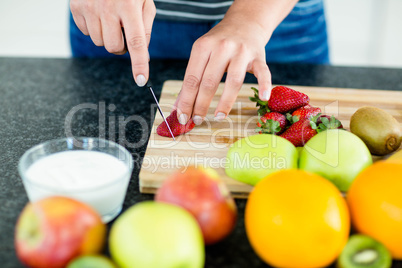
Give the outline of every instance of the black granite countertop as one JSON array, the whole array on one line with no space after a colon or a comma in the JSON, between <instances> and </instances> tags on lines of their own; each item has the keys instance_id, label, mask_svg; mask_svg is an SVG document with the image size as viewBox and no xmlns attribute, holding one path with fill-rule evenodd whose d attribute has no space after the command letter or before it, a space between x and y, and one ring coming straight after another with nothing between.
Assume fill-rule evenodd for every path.
<instances>
[{"instance_id":1,"label":"black granite countertop","mask_svg":"<svg viewBox=\"0 0 402 268\"><path fill-rule=\"evenodd\" d=\"M50 139L65 137L65 117L74 106L85 103L95 104L100 109L85 109L76 114L71 124L72 134L76 136L92 136L140 144L142 138L145 145L135 149L129 149L131 153L143 157L149 133L142 134L142 128L134 123L128 123L124 131L113 129L107 124L99 124L99 113L104 113L107 119L111 116L126 118L133 115L138 115L144 118L151 127L153 121L151 107L153 100L149 92L135 86L132 76L129 60L30 59L20 58L0 58L0 267L21 267L15 255L13 240L14 227L18 216L28 200L17 170L18 160L26 150L35 145ZM274 84L397 90L402 90L402 69L340 67L296 64L269 64ZM236 200L239 210L239 218L235 231L225 240L213 246L207 246L206 267L267 267L255 254L248 243L244 230L244 214L245 200ZM156 95L159 96L164 80L183 79L186 61L162 61L152 60L150 68L150 74ZM124 209L140 201L152 199L153 195L139 193L138 186L139 166L133 172L124 204ZM256 79L251 75L247 75L246 82L255 83ZM112 103L116 109L108 109ZM394 267L402 267L395 262Z\"/></svg>"}]
</instances>

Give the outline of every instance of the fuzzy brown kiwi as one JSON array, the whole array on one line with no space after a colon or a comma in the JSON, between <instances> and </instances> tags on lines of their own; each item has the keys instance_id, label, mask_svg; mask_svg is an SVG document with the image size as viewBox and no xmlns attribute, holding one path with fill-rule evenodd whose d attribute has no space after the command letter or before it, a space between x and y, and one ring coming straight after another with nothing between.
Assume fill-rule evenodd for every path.
<instances>
[{"instance_id":1,"label":"fuzzy brown kiwi","mask_svg":"<svg viewBox=\"0 0 402 268\"><path fill-rule=\"evenodd\" d=\"M360 108L351 116L350 127L351 132L360 137L367 146L372 154L377 155L385 155L395 151L400 147L402 139L402 134L400 126L397 120L391 115L385 111L376 107L367 106Z\"/></svg>"}]
</instances>

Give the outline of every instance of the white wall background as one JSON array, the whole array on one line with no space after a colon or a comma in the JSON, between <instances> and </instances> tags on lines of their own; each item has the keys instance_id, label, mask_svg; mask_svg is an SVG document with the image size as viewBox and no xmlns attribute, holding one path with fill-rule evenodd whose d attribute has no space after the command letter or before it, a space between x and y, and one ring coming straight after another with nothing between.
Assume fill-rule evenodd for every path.
<instances>
[{"instance_id":1,"label":"white wall background","mask_svg":"<svg viewBox=\"0 0 402 268\"><path fill-rule=\"evenodd\" d=\"M325 0L331 49L331 57L333 65L402 67L402 6L402 0ZM71 57L67 30L68 26L68 10L69 0L0 0L0 56L33 57Z\"/></svg>"},{"instance_id":2,"label":"white wall background","mask_svg":"<svg viewBox=\"0 0 402 268\"><path fill-rule=\"evenodd\" d=\"M0 56L59 57L71 57L71 52L69 47L68 28L68 14L69 0L0 0Z\"/></svg>"},{"instance_id":3,"label":"white wall background","mask_svg":"<svg viewBox=\"0 0 402 268\"><path fill-rule=\"evenodd\" d=\"M331 57L333 64L338 65L382 66L393 67L402 67L402 0L325 0L331 49Z\"/></svg>"}]
</instances>

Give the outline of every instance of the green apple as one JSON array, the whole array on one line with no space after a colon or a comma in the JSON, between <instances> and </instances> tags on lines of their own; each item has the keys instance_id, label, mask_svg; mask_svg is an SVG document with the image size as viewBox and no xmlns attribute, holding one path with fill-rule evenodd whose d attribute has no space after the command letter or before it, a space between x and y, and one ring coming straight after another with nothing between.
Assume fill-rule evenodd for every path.
<instances>
[{"instance_id":1,"label":"green apple","mask_svg":"<svg viewBox=\"0 0 402 268\"><path fill-rule=\"evenodd\" d=\"M285 169L297 168L298 157L298 153L295 146L290 142L282 137L270 134L256 134L239 140L232 144L227 154L227 164L225 170L227 175L232 178L248 184L254 185L264 178L268 175L278 170Z\"/></svg>"},{"instance_id":2,"label":"green apple","mask_svg":"<svg viewBox=\"0 0 402 268\"><path fill-rule=\"evenodd\" d=\"M119 216L112 226L109 238L109 247L112 257L119 267L184 267L193 268L203 267L205 259L205 249L201 230L194 217L184 209L174 205L165 203L150 201L144 201L133 206Z\"/></svg>"},{"instance_id":3,"label":"green apple","mask_svg":"<svg viewBox=\"0 0 402 268\"><path fill-rule=\"evenodd\" d=\"M335 184L339 190L346 192L355 178L363 169L372 164L372 157L367 147L361 139L352 133L344 130L334 129L330 129L319 133L308 141L305 145L300 155L299 164L299 168L308 171L321 175Z\"/></svg>"},{"instance_id":4,"label":"green apple","mask_svg":"<svg viewBox=\"0 0 402 268\"><path fill-rule=\"evenodd\" d=\"M117 267L110 259L105 256L97 254L92 254L94 255L83 255L77 258L76 258L69 263L66 268L117 268Z\"/></svg>"}]
</instances>

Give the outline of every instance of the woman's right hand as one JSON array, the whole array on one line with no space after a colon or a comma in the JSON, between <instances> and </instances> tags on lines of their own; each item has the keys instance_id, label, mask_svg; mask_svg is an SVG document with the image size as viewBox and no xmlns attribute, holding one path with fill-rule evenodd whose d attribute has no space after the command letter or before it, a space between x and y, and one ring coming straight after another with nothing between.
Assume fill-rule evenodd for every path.
<instances>
[{"instance_id":1,"label":"woman's right hand","mask_svg":"<svg viewBox=\"0 0 402 268\"><path fill-rule=\"evenodd\" d=\"M104 46L108 52L119 55L129 52L131 60L133 76L138 86L144 86L148 80L149 74L149 59L148 46L150 41L152 26L156 11L153 0L70 0L70 7L74 20L77 26L85 35L89 35L96 46ZM125 41L122 29L124 27Z\"/></svg>"}]
</instances>

